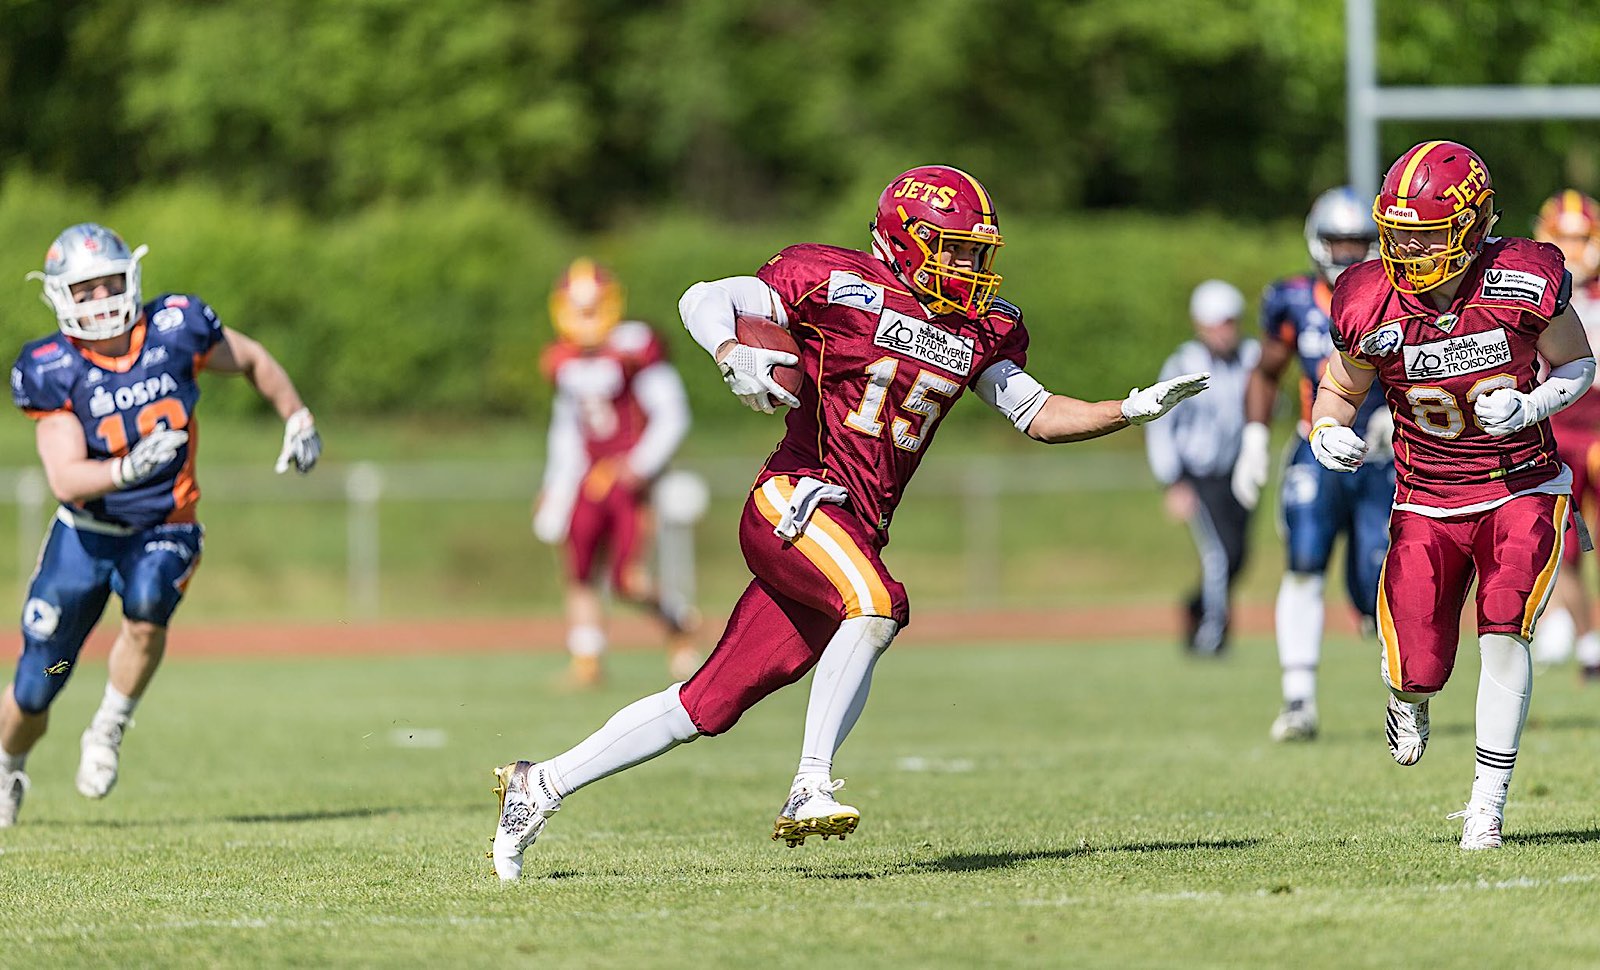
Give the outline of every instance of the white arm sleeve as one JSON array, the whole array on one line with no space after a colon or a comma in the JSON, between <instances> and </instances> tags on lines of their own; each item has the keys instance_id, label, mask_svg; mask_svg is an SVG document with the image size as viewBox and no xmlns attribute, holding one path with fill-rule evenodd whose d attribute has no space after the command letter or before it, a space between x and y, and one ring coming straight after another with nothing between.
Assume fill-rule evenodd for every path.
<instances>
[{"instance_id":1,"label":"white arm sleeve","mask_svg":"<svg viewBox=\"0 0 1600 970\"><path fill-rule=\"evenodd\" d=\"M543 542L559 543L565 536L576 497L588 465L581 432L577 407L569 395L558 393L553 401L540 503L533 524L535 533Z\"/></svg>"},{"instance_id":2,"label":"white arm sleeve","mask_svg":"<svg viewBox=\"0 0 1600 970\"><path fill-rule=\"evenodd\" d=\"M1030 424L1051 395L1040 383L1013 361L1003 360L991 365L980 373L973 389L978 397L1012 422L1017 429L1026 433Z\"/></svg>"},{"instance_id":3,"label":"white arm sleeve","mask_svg":"<svg viewBox=\"0 0 1600 970\"><path fill-rule=\"evenodd\" d=\"M633 391L648 418L645 431L628 455L629 466L642 479L652 479L663 469L676 451L688 430L690 418L685 391L679 375L671 365L663 361L651 365L634 376Z\"/></svg>"},{"instance_id":4,"label":"white arm sleeve","mask_svg":"<svg viewBox=\"0 0 1600 970\"><path fill-rule=\"evenodd\" d=\"M736 315L745 314L765 317L787 328L789 321L781 299L768 284L754 276L739 276L693 284L680 298L679 309L685 327L698 344L712 356L723 342L735 338L734 319Z\"/></svg>"},{"instance_id":5,"label":"white arm sleeve","mask_svg":"<svg viewBox=\"0 0 1600 970\"><path fill-rule=\"evenodd\" d=\"M1593 384L1596 372L1596 361L1594 357L1585 357L1576 359L1551 370L1546 379L1527 395L1534 408L1535 420L1544 420L1570 405Z\"/></svg>"}]
</instances>

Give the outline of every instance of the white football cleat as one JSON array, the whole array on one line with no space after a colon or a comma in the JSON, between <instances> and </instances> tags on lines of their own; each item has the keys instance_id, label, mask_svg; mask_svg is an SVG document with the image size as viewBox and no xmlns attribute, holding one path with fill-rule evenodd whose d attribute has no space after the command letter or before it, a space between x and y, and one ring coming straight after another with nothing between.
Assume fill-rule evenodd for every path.
<instances>
[{"instance_id":1,"label":"white football cleat","mask_svg":"<svg viewBox=\"0 0 1600 970\"><path fill-rule=\"evenodd\" d=\"M132 725L131 719L97 714L81 737L81 757L76 779L77 790L86 797L96 799L105 797L116 783L119 771L120 748L125 730Z\"/></svg>"},{"instance_id":2,"label":"white football cleat","mask_svg":"<svg viewBox=\"0 0 1600 970\"><path fill-rule=\"evenodd\" d=\"M1448 815L1447 819L1463 819L1463 832L1460 842L1460 849L1467 850L1496 849L1503 846L1502 829L1503 819L1501 813L1489 808L1475 807L1469 804L1466 809Z\"/></svg>"},{"instance_id":3,"label":"white football cleat","mask_svg":"<svg viewBox=\"0 0 1600 970\"><path fill-rule=\"evenodd\" d=\"M823 778L799 782L792 788L787 801L776 820L771 839L785 841L790 848L803 844L808 835L821 835L825 840L835 835L842 841L857 828L860 816L855 807L838 803L832 794L844 786L844 780L829 781Z\"/></svg>"},{"instance_id":4,"label":"white football cleat","mask_svg":"<svg viewBox=\"0 0 1600 970\"><path fill-rule=\"evenodd\" d=\"M6 828L15 825L23 799L30 787L30 779L23 770L15 771L0 771L0 828Z\"/></svg>"},{"instance_id":5,"label":"white football cleat","mask_svg":"<svg viewBox=\"0 0 1600 970\"><path fill-rule=\"evenodd\" d=\"M561 798L555 794L539 764L526 761L518 761L496 769L497 786L493 790L500 798L500 816L489 856L499 879L508 881L521 878L523 853L538 837L550 816L560 809Z\"/></svg>"},{"instance_id":6,"label":"white football cleat","mask_svg":"<svg viewBox=\"0 0 1600 970\"><path fill-rule=\"evenodd\" d=\"M1414 704L1402 701L1391 695L1388 701L1386 725L1386 737L1390 753L1395 762L1403 766L1415 765L1423 755L1428 741L1430 726L1428 701L1424 700Z\"/></svg>"},{"instance_id":7,"label":"white football cleat","mask_svg":"<svg viewBox=\"0 0 1600 970\"><path fill-rule=\"evenodd\" d=\"M1271 726L1271 734L1272 740L1280 742L1309 741L1316 739L1319 728L1319 720L1315 701L1303 700L1287 702Z\"/></svg>"}]
</instances>

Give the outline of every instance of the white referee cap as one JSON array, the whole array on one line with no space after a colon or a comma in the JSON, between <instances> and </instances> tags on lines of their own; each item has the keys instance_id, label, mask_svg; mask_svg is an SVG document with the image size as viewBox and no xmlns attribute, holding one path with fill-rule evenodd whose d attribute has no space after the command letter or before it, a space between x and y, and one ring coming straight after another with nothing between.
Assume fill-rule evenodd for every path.
<instances>
[{"instance_id":1,"label":"white referee cap","mask_svg":"<svg viewBox=\"0 0 1600 970\"><path fill-rule=\"evenodd\" d=\"M1200 326L1213 327L1229 321L1237 321L1244 315L1245 303L1242 293L1230 283L1217 279L1210 279L1199 284L1192 293L1189 307L1191 319Z\"/></svg>"}]
</instances>

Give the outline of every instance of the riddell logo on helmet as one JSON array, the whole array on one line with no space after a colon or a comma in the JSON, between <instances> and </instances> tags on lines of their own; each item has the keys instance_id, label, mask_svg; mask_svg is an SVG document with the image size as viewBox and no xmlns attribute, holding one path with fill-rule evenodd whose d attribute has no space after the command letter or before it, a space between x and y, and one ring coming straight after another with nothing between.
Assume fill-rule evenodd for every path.
<instances>
[{"instance_id":1,"label":"riddell logo on helmet","mask_svg":"<svg viewBox=\"0 0 1600 970\"><path fill-rule=\"evenodd\" d=\"M1415 221L1419 218L1415 209L1394 205L1389 205L1385 211L1385 215L1392 218L1411 220Z\"/></svg>"}]
</instances>

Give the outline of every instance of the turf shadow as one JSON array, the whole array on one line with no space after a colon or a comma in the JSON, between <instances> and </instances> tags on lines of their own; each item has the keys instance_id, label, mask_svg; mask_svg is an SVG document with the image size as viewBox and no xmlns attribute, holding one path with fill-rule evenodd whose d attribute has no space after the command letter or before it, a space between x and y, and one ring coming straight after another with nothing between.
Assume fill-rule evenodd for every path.
<instances>
[{"instance_id":1,"label":"turf shadow","mask_svg":"<svg viewBox=\"0 0 1600 970\"><path fill-rule=\"evenodd\" d=\"M295 823L367 818L385 815L411 813L421 810L417 807L378 807L262 814L247 814L224 816L223 821L242 824L267 823Z\"/></svg>"},{"instance_id":2,"label":"turf shadow","mask_svg":"<svg viewBox=\"0 0 1600 970\"><path fill-rule=\"evenodd\" d=\"M1504 841L1509 844L1547 845L1576 844L1600 842L1600 828L1591 827L1584 829L1570 829L1539 832L1504 834Z\"/></svg>"},{"instance_id":3,"label":"turf shadow","mask_svg":"<svg viewBox=\"0 0 1600 970\"><path fill-rule=\"evenodd\" d=\"M869 880L885 876L935 872L973 872L1007 868L1032 862L1053 860L1062 861L1096 854L1173 852L1203 850L1234 850L1255 847L1261 840L1252 838L1204 840L1138 842L1104 845L1084 843L1066 848L974 853L951 853L928 859L916 859L887 864L880 870L805 870L800 874L807 878L838 880Z\"/></svg>"}]
</instances>

